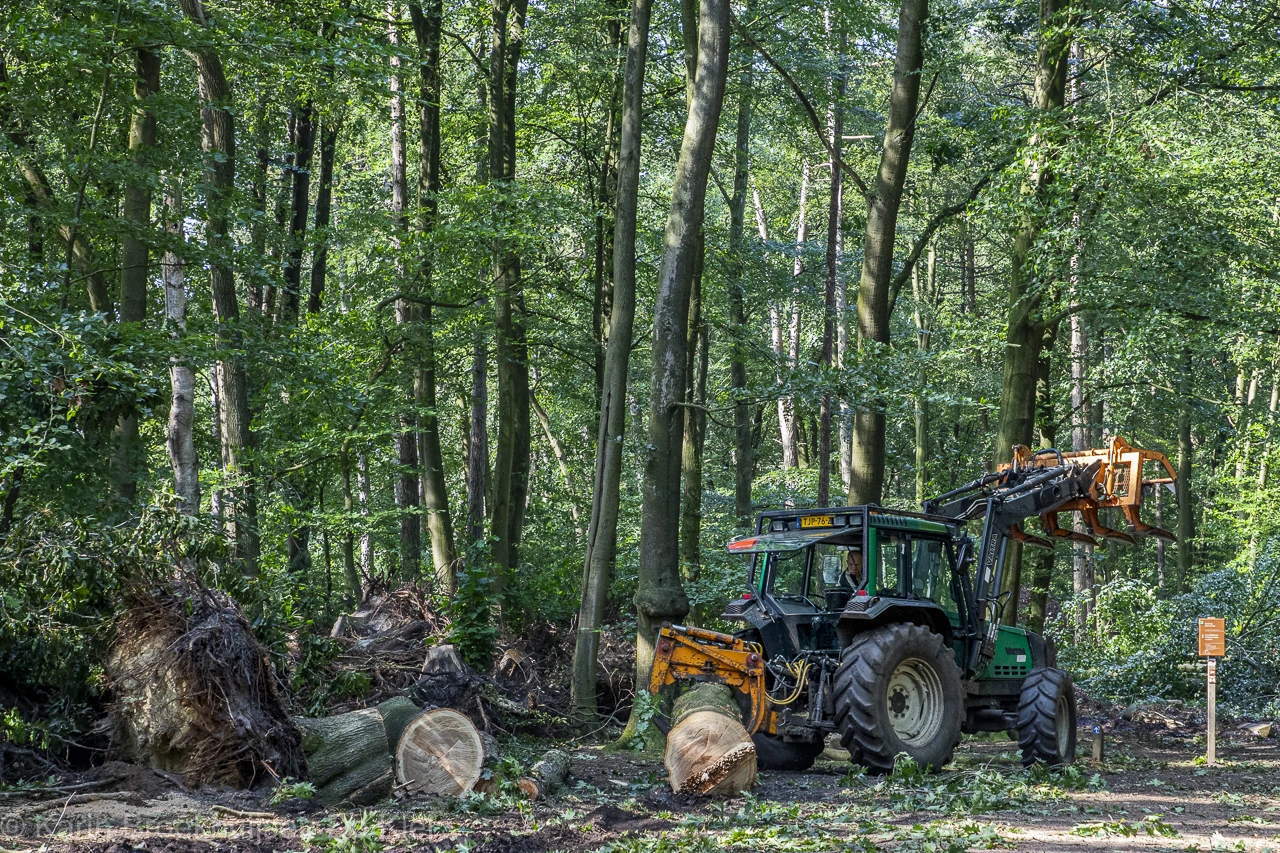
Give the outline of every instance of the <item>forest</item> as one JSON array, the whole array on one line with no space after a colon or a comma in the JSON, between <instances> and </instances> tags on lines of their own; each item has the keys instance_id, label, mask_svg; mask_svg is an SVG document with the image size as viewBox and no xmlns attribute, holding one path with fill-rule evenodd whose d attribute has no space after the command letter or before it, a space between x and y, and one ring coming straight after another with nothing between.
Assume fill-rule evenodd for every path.
<instances>
[{"instance_id":1,"label":"forest","mask_svg":"<svg viewBox=\"0 0 1280 853\"><path fill-rule=\"evenodd\" d=\"M804 825L851 849L962 850L1001 842L962 815L1095 796L1111 771L1115 796L1158 768L1208 798L1250 789L1247 774L1280 765L1280 749L1244 732L1231 776L1199 778L1188 762L1204 747L1205 669L1196 652L1198 618L1224 617L1226 652L1216 667L1222 729L1280 718L1280 396L1280 4L1272 0L378 0L32 0L0 9L0 801L39 785L65 793L122 759L149 762L130 691L171 682L152 655L189 654L212 695L235 680L271 727L369 709L397 696L457 709L504 750L487 805L448 806L469 831L346 816L342 836L291 836L281 849L636 849L758 849L766 835L726 836L733 825L772 827L774 850L803 849ZM1168 458L1167 477L1137 488L1143 523L1064 512L1058 535L1009 543L985 617L1021 630L1064 672L1082 757L1093 725L1121 745L1099 776L1032 775L974 805L1003 753L983 740L957 759L959 777L924 777L901 760L881 782L822 751L825 786L862 786L912 820L787 812L788 776L764 771L743 816L656 797L670 696L648 689L664 623L731 633L730 612L774 581L725 544L756 532L758 513L876 505L859 517L905 512L1048 448L1081 453L1125 444ZM181 742L185 764L149 757L158 774L249 788L305 775ZM548 744L568 749L581 799L533 821L513 784L547 768ZM1102 836L1076 819L1013 843L1053 851ZM1211 836L1236 805L1221 801L1183 840ZM770 667L770 703L805 674ZM1166 834L1138 812L1114 834ZM1246 803L1258 814L1280 803L1265 784ZM0 833L41 837L28 815ZM569 832L590 811L595 829Z\"/></svg>"}]
</instances>

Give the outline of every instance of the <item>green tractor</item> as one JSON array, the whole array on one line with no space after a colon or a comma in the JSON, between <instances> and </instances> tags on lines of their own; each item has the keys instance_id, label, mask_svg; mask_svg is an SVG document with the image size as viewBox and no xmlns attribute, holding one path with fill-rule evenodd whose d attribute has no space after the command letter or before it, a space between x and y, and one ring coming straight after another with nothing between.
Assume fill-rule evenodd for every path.
<instances>
[{"instance_id":1,"label":"green tractor","mask_svg":"<svg viewBox=\"0 0 1280 853\"><path fill-rule=\"evenodd\" d=\"M1114 467L1101 452L1022 454L1022 461L927 502L922 513L874 506L771 511L759 514L755 533L729 542L729 552L751 556L750 591L728 605L721 618L746 624L733 634L667 624L659 633L650 687L653 693L674 682L718 682L733 687L762 769L804 770L822 753L827 735L835 732L853 760L874 772L888 772L901 752L935 771L949 763L962 733L1009 732L1019 743L1024 764L1069 765L1076 754L1076 705L1071 675L1056 666L1054 646L1037 634L999 622L1008 594L1001 587L1008 544L1015 540L1051 546L1051 541L1022 531L1021 521L1039 514L1052 536L1075 539L1092 537L1056 526L1057 511L1081 511L1096 522L1095 535L1129 539L1129 534L1103 527L1096 510L1111 506L1137 507L1144 489L1168 480L1141 481L1140 461L1134 491L1119 498L1107 491L1116 481ZM982 519L977 542L964 531L967 523ZM1142 525L1139 532L1168 537L1165 531Z\"/></svg>"}]
</instances>

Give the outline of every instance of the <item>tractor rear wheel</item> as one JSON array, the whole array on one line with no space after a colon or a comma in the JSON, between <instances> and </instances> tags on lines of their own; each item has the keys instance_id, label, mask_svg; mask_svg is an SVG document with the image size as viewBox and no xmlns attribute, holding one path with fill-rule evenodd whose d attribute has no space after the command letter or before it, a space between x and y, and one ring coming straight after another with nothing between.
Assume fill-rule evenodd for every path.
<instances>
[{"instance_id":1,"label":"tractor rear wheel","mask_svg":"<svg viewBox=\"0 0 1280 853\"><path fill-rule=\"evenodd\" d=\"M1076 727L1076 705L1073 684L1069 674L1059 668L1034 668L1026 678L1021 689L1017 723L1018 742L1022 752L1022 761L1027 767L1040 761L1054 768L1071 764L1075 757L1077 736Z\"/></svg>"},{"instance_id":2,"label":"tractor rear wheel","mask_svg":"<svg viewBox=\"0 0 1280 853\"><path fill-rule=\"evenodd\" d=\"M757 764L759 769L800 772L810 768L825 748L824 740L820 737L812 741L784 741L780 736L763 733L758 733L751 736L756 749Z\"/></svg>"},{"instance_id":3,"label":"tractor rear wheel","mask_svg":"<svg viewBox=\"0 0 1280 853\"><path fill-rule=\"evenodd\" d=\"M842 744L856 761L874 772L890 772L899 753L909 754L920 766L938 770L951 761L964 717L963 688L952 650L939 635L920 625L900 623L880 627L859 635L843 651L835 679L836 720Z\"/></svg>"}]
</instances>

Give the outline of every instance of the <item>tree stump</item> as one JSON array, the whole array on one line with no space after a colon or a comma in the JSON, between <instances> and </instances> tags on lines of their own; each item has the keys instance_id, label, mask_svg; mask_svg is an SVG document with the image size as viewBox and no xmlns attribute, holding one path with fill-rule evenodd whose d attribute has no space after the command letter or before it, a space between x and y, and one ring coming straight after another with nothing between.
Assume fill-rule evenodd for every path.
<instances>
[{"instance_id":1,"label":"tree stump","mask_svg":"<svg viewBox=\"0 0 1280 853\"><path fill-rule=\"evenodd\" d=\"M520 778L518 782L519 787L530 799L537 800L553 794L564 785L567 779L571 762L569 754L563 750L553 749L546 752L531 769L529 776Z\"/></svg>"},{"instance_id":2,"label":"tree stump","mask_svg":"<svg viewBox=\"0 0 1280 853\"><path fill-rule=\"evenodd\" d=\"M679 794L731 796L748 789L754 784L757 768L754 744L740 721L741 711L729 688L723 685L699 684L676 700L673 715L673 725L667 737L665 763L673 791Z\"/></svg>"},{"instance_id":3,"label":"tree stump","mask_svg":"<svg viewBox=\"0 0 1280 853\"><path fill-rule=\"evenodd\" d=\"M324 718L295 718L296 722L303 733L303 748L307 755L308 778L316 788L316 803L327 806L345 802L354 805L368 805L387 797L391 790L392 770L384 718L375 707Z\"/></svg>"},{"instance_id":4,"label":"tree stump","mask_svg":"<svg viewBox=\"0 0 1280 853\"><path fill-rule=\"evenodd\" d=\"M458 796L471 790L480 778L485 759L485 750L479 732L465 716L449 708L438 708L423 713L409 722L399 740L395 755L395 769L397 785L408 793L427 793L448 796Z\"/></svg>"}]
</instances>

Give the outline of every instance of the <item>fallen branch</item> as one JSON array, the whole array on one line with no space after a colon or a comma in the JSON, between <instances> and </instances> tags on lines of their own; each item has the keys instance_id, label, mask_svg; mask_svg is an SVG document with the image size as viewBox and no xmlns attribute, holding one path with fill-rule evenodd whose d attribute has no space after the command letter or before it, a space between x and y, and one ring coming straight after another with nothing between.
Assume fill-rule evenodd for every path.
<instances>
[{"instance_id":1,"label":"fallen branch","mask_svg":"<svg viewBox=\"0 0 1280 853\"><path fill-rule=\"evenodd\" d=\"M217 813L242 819L276 819L278 815L267 812L245 811L221 805L215 804L210 806L210 810Z\"/></svg>"}]
</instances>

